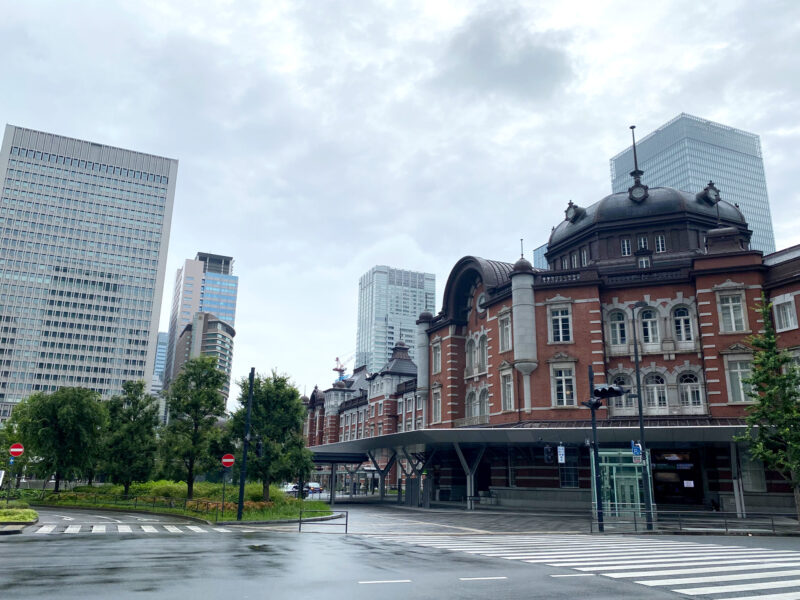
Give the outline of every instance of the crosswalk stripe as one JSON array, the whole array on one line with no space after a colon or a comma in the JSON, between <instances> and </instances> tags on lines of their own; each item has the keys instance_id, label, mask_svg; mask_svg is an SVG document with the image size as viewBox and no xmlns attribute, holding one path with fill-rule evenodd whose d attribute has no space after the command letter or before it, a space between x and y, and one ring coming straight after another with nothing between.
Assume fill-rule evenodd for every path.
<instances>
[{"instance_id":1,"label":"crosswalk stripe","mask_svg":"<svg viewBox=\"0 0 800 600\"><path fill-rule=\"evenodd\" d=\"M680 554L675 556L652 559L647 558L641 559L606 561L594 561L588 560L572 561L566 560L560 561L538 560L524 561L534 563L542 563L554 566L571 567L585 567L592 564L598 564L590 570L619 570L635 565L659 566L659 564L677 564L677 566L686 566L686 562ZM789 551L782 553L747 553L727 554L723 557L715 557L715 555L694 556L692 560L699 559L715 562L719 564L731 564L735 562L743 562L743 558L769 558L792 559L798 557L797 553ZM697 564L710 564L707 562L701 562Z\"/></svg>"},{"instance_id":2,"label":"crosswalk stripe","mask_svg":"<svg viewBox=\"0 0 800 600\"><path fill-rule=\"evenodd\" d=\"M147 525L142 525L141 528L145 533L157 533L158 531L156 527Z\"/></svg>"},{"instance_id":3,"label":"crosswalk stripe","mask_svg":"<svg viewBox=\"0 0 800 600\"><path fill-rule=\"evenodd\" d=\"M230 532L230 530L225 528L217 527L216 527L212 529L219 532Z\"/></svg>"},{"instance_id":4,"label":"crosswalk stripe","mask_svg":"<svg viewBox=\"0 0 800 600\"><path fill-rule=\"evenodd\" d=\"M48 524L40 527L35 533L40 534L45 534L49 533L55 529L56 525L52 524Z\"/></svg>"},{"instance_id":5,"label":"crosswalk stripe","mask_svg":"<svg viewBox=\"0 0 800 600\"><path fill-rule=\"evenodd\" d=\"M92 528L92 533L105 533L106 531L106 525L102 525L98 524L99 525L93 525Z\"/></svg>"},{"instance_id":6,"label":"crosswalk stripe","mask_svg":"<svg viewBox=\"0 0 800 600\"><path fill-rule=\"evenodd\" d=\"M624 578L647 577L660 576L683 575L706 573L720 573L736 571L753 570L774 568L795 567L800 567L800 561L785 562L754 564L741 564L729 566L716 567L712 566L691 568L686 568L668 569L652 571L635 571L619 573L607 573L606 576L610 578Z\"/></svg>"},{"instance_id":7,"label":"crosswalk stripe","mask_svg":"<svg viewBox=\"0 0 800 600\"><path fill-rule=\"evenodd\" d=\"M192 531L199 533L205 533L208 532L204 529L198 526L192 526L190 524L187 528Z\"/></svg>"},{"instance_id":8,"label":"crosswalk stripe","mask_svg":"<svg viewBox=\"0 0 800 600\"><path fill-rule=\"evenodd\" d=\"M78 525L70 525L65 529L64 533L71 534L79 533L82 526Z\"/></svg>"},{"instance_id":9,"label":"crosswalk stripe","mask_svg":"<svg viewBox=\"0 0 800 600\"><path fill-rule=\"evenodd\" d=\"M131 527L127 525L123 525L121 524L119 525L118 526L118 532L121 533L131 533L132 531Z\"/></svg>"},{"instance_id":10,"label":"crosswalk stripe","mask_svg":"<svg viewBox=\"0 0 800 600\"><path fill-rule=\"evenodd\" d=\"M729 581L740 581L754 579L764 579L772 577L777 577L800 576L800 570L784 570L782 571L768 571L757 573L744 573L724 575L719 574L703 577L695 577L671 579L649 580L635 581L635 583L648 586L658 586L685 585Z\"/></svg>"},{"instance_id":11,"label":"crosswalk stripe","mask_svg":"<svg viewBox=\"0 0 800 600\"><path fill-rule=\"evenodd\" d=\"M800 597L800 593L796 592L790 592L788 593L771 594L750 596L740 596L725 598L720 598L715 600L798 600Z\"/></svg>"},{"instance_id":12,"label":"crosswalk stripe","mask_svg":"<svg viewBox=\"0 0 800 600\"><path fill-rule=\"evenodd\" d=\"M749 584L742 584L723 586L715 586L683 589L671 590L680 593L690 595L702 595L735 592L763 590L796 587L800 588L800 579L793 579L795 580L764 582ZM800 589L795 593L800 595Z\"/></svg>"},{"instance_id":13,"label":"crosswalk stripe","mask_svg":"<svg viewBox=\"0 0 800 600\"><path fill-rule=\"evenodd\" d=\"M172 533L183 533L183 532L179 527L170 525L164 525L164 528L168 531Z\"/></svg>"},{"instance_id":14,"label":"crosswalk stripe","mask_svg":"<svg viewBox=\"0 0 800 600\"><path fill-rule=\"evenodd\" d=\"M636 552L640 551L648 557L675 556L676 552L672 550L664 550L632 549L628 551L610 552L583 552L571 554L542 552L532 553L495 553L483 554L487 556L498 556L506 558L515 557L519 558L536 559L540 562L570 561L577 562L583 560L592 564L609 563L615 563L621 559L630 560L636 560ZM679 552L681 556L701 558L707 556L717 556L733 554L739 554L748 550L740 550L724 552L717 550L693 550L683 549Z\"/></svg>"}]
</instances>

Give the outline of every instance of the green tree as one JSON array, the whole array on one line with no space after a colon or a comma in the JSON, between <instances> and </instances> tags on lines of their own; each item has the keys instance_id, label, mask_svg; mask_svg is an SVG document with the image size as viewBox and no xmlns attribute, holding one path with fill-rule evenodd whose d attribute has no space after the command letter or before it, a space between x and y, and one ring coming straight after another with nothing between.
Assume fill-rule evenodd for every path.
<instances>
[{"instance_id":1,"label":"green tree","mask_svg":"<svg viewBox=\"0 0 800 600\"><path fill-rule=\"evenodd\" d=\"M225 413L225 403L221 391L226 379L226 374L217 369L215 358L202 356L186 362L181 371L170 386L166 396L170 419L164 436L163 457L167 464L177 461L187 483L187 498L193 498L193 484L199 468L206 464L209 457L209 443L214 436L216 423Z\"/></svg>"},{"instance_id":2,"label":"green tree","mask_svg":"<svg viewBox=\"0 0 800 600\"><path fill-rule=\"evenodd\" d=\"M156 429L158 424L157 405L153 397L145 393L145 384L141 381L128 381L123 384L123 395L112 397L108 404L109 424L105 440L105 448L103 468L114 483L123 484L124 494L128 495L131 483L147 480L153 471L157 447L156 440Z\"/></svg>"},{"instance_id":3,"label":"green tree","mask_svg":"<svg viewBox=\"0 0 800 600\"><path fill-rule=\"evenodd\" d=\"M96 392L81 388L62 388L51 394L37 393L17 404L12 414L11 421L28 453L37 458L36 471L43 476L55 475L54 491L59 491L61 479L82 476L95 465L100 454L103 430L106 420L106 411Z\"/></svg>"},{"instance_id":4,"label":"green tree","mask_svg":"<svg viewBox=\"0 0 800 600\"><path fill-rule=\"evenodd\" d=\"M778 348L776 335L771 315L772 306L762 292L761 302L754 310L759 314L763 322L763 333L751 337L749 341L755 350L751 377L744 381L752 387L748 394L755 402L748 410L747 423L747 434L738 439L748 442L750 455L763 462L768 469L778 472L791 483L797 511L800 518L800 375L790 356L784 351Z\"/></svg>"},{"instance_id":5,"label":"green tree","mask_svg":"<svg viewBox=\"0 0 800 600\"><path fill-rule=\"evenodd\" d=\"M279 375L273 370L270 376L255 375L250 434L251 443L247 468L248 475L262 482L262 498L269 501L269 484L274 482L292 479L300 474L307 476L313 465L310 452L305 448L302 433L305 411L300 399L299 391L292 385L287 376ZM243 378L239 383L241 390L239 399L240 407L231 418L234 435L240 439L244 438L249 383L249 379ZM260 458L255 450L259 443L262 449Z\"/></svg>"}]
</instances>

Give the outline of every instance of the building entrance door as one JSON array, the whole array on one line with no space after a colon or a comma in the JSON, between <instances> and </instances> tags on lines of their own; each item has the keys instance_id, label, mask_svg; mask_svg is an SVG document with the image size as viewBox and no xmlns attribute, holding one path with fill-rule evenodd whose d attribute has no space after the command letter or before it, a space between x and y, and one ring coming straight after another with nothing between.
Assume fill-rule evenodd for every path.
<instances>
[{"instance_id":1,"label":"building entrance door","mask_svg":"<svg viewBox=\"0 0 800 600\"><path fill-rule=\"evenodd\" d=\"M634 514L641 517L644 509L643 502L642 472L644 467L642 463L636 464L630 449L608 449L599 451L602 494L604 512L608 517L632 518ZM596 491L592 485L593 510L596 510ZM595 468L594 458L592 452L592 475L594 479Z\"/></svg>"}]
</instances>

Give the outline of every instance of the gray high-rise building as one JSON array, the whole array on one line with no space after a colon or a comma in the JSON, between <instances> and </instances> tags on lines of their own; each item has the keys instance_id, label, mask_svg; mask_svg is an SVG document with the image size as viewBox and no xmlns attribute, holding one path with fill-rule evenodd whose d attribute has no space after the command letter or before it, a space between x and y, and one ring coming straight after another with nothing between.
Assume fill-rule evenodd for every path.
<instances>
[{"instance_id":1,"label":"gray high-rise building","mask_svg":"<svg viewBox=\"0 0 800 600\"><path fill-rule=\"evenodd\" d=\"M435 278L433 274L397 269L386 266L375 266L362 276L359 281L358 318L356 356L356 367L365 365L369 373L376 372L386 364L391 357L392 349L398 341L403 341L411 349L412 357L415 344L416 321L422 311L435 312Z\"/></svg>"},{"instance_id":2,"label":"gray high-rise building","mask_svg":"<svg viewBox=\"0 0 800 600\"><path fill-rule=\"evenodd\" d=\"M696 193L702 191L712 179L725 200L738 205L753 233L750 245L751 249L760 250L766 254L775 251L775 242L759 136L731 127L683 113L636 142L639 168L645 171L641 181L651 187L669 187ZM632 148L628 148L610 159L613 194L626 191L632 184L629 173L634 169Z\"/></svg>"},{"instance_id":3,"label":"gray high-rise building","mask_svg":"<svg viewBox=\"0 0 800 600\"><path fill-rule=\"evenodd\" d=\"M168 342L168 332L159 332L158 334L153 376L151 386L151 393L160 399L160 409L159 414L164 415L164 401L160 397L163 390L164 377L164 373L166 365L167 348Z\"/></svg>"},{"instance_id":4,"label":"gray high-rise building","mask_svg":"<svg viewBox=\"0 0 800 600\"><path fill-rule=\"evenodd\" d=\"M121 392L123 381L135 380L151 381L155 362L158 318L162 294L178 164L176 160L8 125L0 149L0 180L3 184L0 206L0 319L0 420L6 418L14 404L36 392L51 392L65 386L90 388L106 398Z\"/></svg>"},{"instance_id":5,"label":"gray high-rise building","mask_svg":"<svg viewBox=\"0 0 800 600\"><path fill-rule=\"evenodd\" d=\"M176 274L175 285L170 318L166 361L165 384L174 378L180 366L186 360L176 358L176 348L179 338L187 325L191 324L196 313L208 313L232 327L235 325L235 318L238 288L238 277L233 274L233 257L199 252L194 259L187 259Z\"/></svg>"}]
</instances>

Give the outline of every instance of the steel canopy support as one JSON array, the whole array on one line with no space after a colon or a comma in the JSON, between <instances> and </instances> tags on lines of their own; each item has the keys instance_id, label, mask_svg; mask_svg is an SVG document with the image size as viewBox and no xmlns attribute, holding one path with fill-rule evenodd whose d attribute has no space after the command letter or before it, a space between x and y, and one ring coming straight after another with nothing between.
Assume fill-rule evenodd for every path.
<instances>
[{"instance_id":1,"label":"steel canopy support","mask_svg":"<svg viewBox=\"0 0 800 600\"><path fill-rule=\"evenodd\" d=\"M459 443L455 442L454 447L464 470L466 476L467 498L467 510L474 510L474 506L475 484L474 477L486 449L485 445L481 446L473 464L469 465L460 447Z\"/></svg>"},{"instance_id":2,"label":"steel canopy support","mask_svg":"<svg viewBox=\"0 0 800 600\"><path fill-rule=\"evenodd\" d=\"M397 455L396 451L393 450L391 455L385 467L381 468L378 464L373 452L368 450L367 454L376 470L379 476L379 498L382 503L385 497L385 480L386 476L396 461Z\"/></svg>"}]
</instances>

